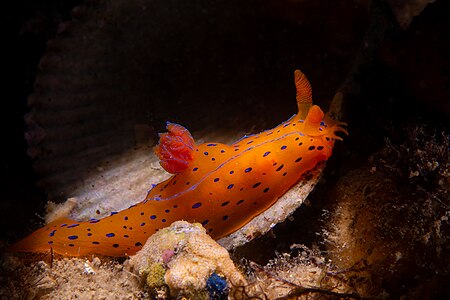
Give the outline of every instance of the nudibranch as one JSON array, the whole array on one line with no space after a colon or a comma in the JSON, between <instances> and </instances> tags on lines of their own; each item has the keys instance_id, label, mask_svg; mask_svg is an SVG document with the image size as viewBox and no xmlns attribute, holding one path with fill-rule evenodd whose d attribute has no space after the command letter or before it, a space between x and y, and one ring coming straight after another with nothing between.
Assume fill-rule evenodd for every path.
<instances>
[{"instance_id":1,"label":"nudibranch","mask_svg":"<svg viewBox=\"0 0 450 300\"><path fill-rule=\"evenodd\" d=\"M201 223L213 238L218 239L236 231L275 203L283 194L300 180L305 173L315 168L318 163L326 161L331 155L335 140L341 140L337 132L346 132L343 127L344 123L333 120L330 116L324 114L318 106L312 104L312 92L310 83L301 71L295 70L295 82L297 93L298 113L276 127L254 135L246 136L231 145L212 142L197 145L187 129L177 124L167 123L167 133L160 134L159 144L155 148L155 153L159 157L161 166L174 176L152 187L144 201L138 204L99 220L80 221L64 218L53 221L12 246L9 250L20 252L46 252L52 250L56 253L64 255L79 256L94 253L110 256L134 255L152 234L178 220L184 220Z\"/></svg>"}]
</instances>

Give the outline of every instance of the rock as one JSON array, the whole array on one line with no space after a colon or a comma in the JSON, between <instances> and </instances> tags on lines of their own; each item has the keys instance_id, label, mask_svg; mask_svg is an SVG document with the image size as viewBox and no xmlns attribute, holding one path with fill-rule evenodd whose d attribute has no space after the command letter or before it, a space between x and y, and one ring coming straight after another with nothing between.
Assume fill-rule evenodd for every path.
<instances>
[{"instance_id":1,"label":"rock","mask_svg":"<svg viewBox=\"0 0 450 300\"><path fill-rule=\"evenodd\" d=\"M165 283L169 287L171 296L176 297L184 296L199 299L208 299L214 295L215 299L222 299L233 287L245 285L246 281L231 260L227 251L212 239L201 225L197 223L193 224L183 221L176 221L169 227L162 230L150 237L143 249L131 258L128 264L128 268L143 278L149 288L157 288Z\"/></svg>"}]
</instances>

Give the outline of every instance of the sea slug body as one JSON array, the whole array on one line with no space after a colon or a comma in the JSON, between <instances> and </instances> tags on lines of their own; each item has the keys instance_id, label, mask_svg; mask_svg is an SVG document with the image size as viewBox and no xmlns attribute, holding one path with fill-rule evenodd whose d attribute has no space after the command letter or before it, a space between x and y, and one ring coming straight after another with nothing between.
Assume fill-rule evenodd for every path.
<instances>
[{"instance_id":1,"label":"sea slug body","mask_svg":"<svg viewBox=\"0 0 450 300\"><path fill-rule=\"evenodd\" d=\"M236 231L273 204L308 171L331 156L335 140L340 138L335 133L339 131L347 132L341 127L345 124L337 121L324 114L318 106L312 104L311 86L303 73L296 69L295 80L297 92L298 113L275 128L243 138L231 145L211 142L197 145L187 129L177 124L167 123L167 133L160 134L159 144L155 148L155 153L160 159L161 166L174 176L156 185L149 191L145 200L138 204L100 220L93 219L83 222L65 218L53 221L12 246L9 251L28 252L46 252L51 249L58 254L77 256L93 253L112 256L132 255L138 251L152 234L178 220L184 220L201 223L212 237L217 239Z\"/></svg>"}]
</instances>

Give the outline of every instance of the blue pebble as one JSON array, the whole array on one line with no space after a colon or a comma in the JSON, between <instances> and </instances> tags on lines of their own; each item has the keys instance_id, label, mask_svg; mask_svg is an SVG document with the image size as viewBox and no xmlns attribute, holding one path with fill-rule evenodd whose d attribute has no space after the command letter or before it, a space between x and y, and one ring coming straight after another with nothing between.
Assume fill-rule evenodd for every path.
<instances>
[{"instance_id":1,"label":"blue pebble","mask_svg":"<svg viewBox=\"0 0 450 300\"><path fill-rule=\"evenodd\" d=\"M215 273L212 273L210 277L207 279L206 286L209 296L210 300L223 300L228 299L229 289L226 282L225 278L222 277Z\"/></svg>"}]
</instances>

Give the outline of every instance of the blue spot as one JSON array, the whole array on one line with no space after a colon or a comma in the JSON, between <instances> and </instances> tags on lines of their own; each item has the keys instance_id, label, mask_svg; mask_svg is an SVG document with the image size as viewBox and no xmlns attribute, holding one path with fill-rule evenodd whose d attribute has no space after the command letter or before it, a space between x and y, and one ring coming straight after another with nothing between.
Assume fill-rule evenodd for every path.
<instances>
[{"instance_id":1,"label":"blue spot","mask_svg":"<svg viewBox=\"0 0 450 300\"><path fill-rule=\"evenodd\" d=\"M215 158L210 159L213 161L215 161Z\"/></svg>"},{"instance_id":2,"label":"blue spot","mask_svg":"<svg viewBox=\"0 0 450 300\"><path fill-rule=\"evenodd\" d=\"M206 145L208 146L217 146L217 144L211 143L209 144Z\"/></svg>"},{"instance_id":3,"label":"blue spot","mask_svg":"<svg viewBox=\"0 0 450 300\"><path fill-rule=\"evenodd\" d=\"M53 237L56 231L57 230L52 230L54 231L50 232L49 236L52 237Z\"/></svg>"},{"instance_id":4,"label":"blue spot","mask_svg":"<svg viewBox=\"0 0 450 300\"><path fill-rule=\"evenodd\" d=\"M69 228L73 228L78 226L81 224L76 223L78 224L72 224L66 227Z\"/></svg>"},{"instance_id":5,"label":"blue spot","mask_svg":"<svg viewBox=\"0 0 450 300\"><path fill-rule=\"evenodd\" d=\"M65 224L63 224L59 227L64 227L68 225L64 223Z\"/></svg>"},{"instance_id":6,"label":"blue spot","mask_svg":"<svg viewBox=\"0 0 450 300\"><path fill-rule=\"evenodd\" d=\"M245 169L245 173L247 173L253 170L252 169L250 166L249 168Z\"/></svg>"},{"instance_id":7,"label":"blue spot","mask_svg":"<svg viewBox=\"0 0 450 300\"><path fill-rule=\"evenodd\" d=\"M284 124L283 128L289 126L290 124L291 123L288 123Z\"/></svg>"},{"instance_id":8,"label":"blue spot","mask_svg":"<svg viewBox=\"0 0 450 300\"><path fill-rule=\"evenodd\" d=\"M204 154L204 155L208 155L209 153L205 151Z\"/></svg>"},{"instance_id":9,"label":"blue spot","mask_svg":"<svg viewBox=\"0 0 450 300\"><path fill-rule=\"evenodd\" d=\"M48 244L51 244L49 245L53 244L53 241L49 241Z\"/></svg>"},{"instance_id":10,"label":"blue spot","mask_svg":"<svg viewBox=\"0 0 450 300\"><path fill-rule=\"evenodd\" d=\"M214 181L214 182L218 182L220 179L219 178L215 178Z\"/></svg>"},{"instance_id":11,"label":"blue spot","mask_svg":"<svg viewBox=\"0 0 450 300\"><path fill-rule=\"evenodd\" d=\"M118 212L114 212L114 211L110 213L110 216L117 214L118 214Z\"/></svg>"},{"instance_id":12,"label":"blue spot","mask_svg":"<svg viewBox=\"0 0 450 300\"><path fill-rule=\"evenodd\" d=\"M281 150L283 150L287 148L288 147L284 145L284 146L281 147Z\"/></svg>"},{"instance_id":13,"label":"blue spot","mask_svg":"<svg viewBox=\"0 0 450 300\"><path fill-rule=\"evenodd\" d=\"M232 174L235 172L233 171L228 172L231 174Z\"/></svg>"},{"instance_id":14,"label":"blue spot","mask_svg":"<svg viewBox=\"0 0 450 300\"><path fill-rule=\"evenodd\" d=\"M253 139L252 141L250 141L246 144L250 144L254 142Z\"/></svg>"},{"instance_id":15,"label":"blue spot","mask_svg":"<svg viewBox=\"0 0 450 300\"><path fill-rule=\"evenodd\" d=\"M162 219L162 222L166 222L166 219Z\"/></svg>"},{"instance_id":16,"label":"blue spot","mask_svg":"<svg viewBox=\"0 0 450 300\"><path fill-rule=\"evenodd\" d=\"M76 235L72 236L68 236L68 239L73 240L78 239L78 236L74 236Z\"/></svg>"},{"instance_id":17,"label":"blue spot","mask_svg":"<svg viewBox=\"0 0 450 300\"><path fill-rule=\"evenodd\" d=\"M165 212L168 213L171 211L168 209L166 209Z\"/></svg>"},{"instance_id":18,"label":"blue spot","mask_svg":"<svg viewBox=\"0 0 450 300\"><path fill-rule=\"evenodd\" d=\"M195 209L201 206L202 205L201 202L198 202L193 205L192 206L193 209Z\"/></svg>"},{"instance_id":19,"label":"blue spot","mask_svg":"<svg viewBox=\"0 0 450 300\"><path fill-rule=\"evenodd\" d=\"M156 215L152 215L151 217L150 215L150 219L154 220L154 218L155 220L157 216Z\"/></svg>"},{"instance_id":20,"label":"blue spot","mask_svg":"<svg viewBox=\"0 0 450 300\"><path fill-rule=\"evenodd\" d=\"M231 184L226 188L229 189L233 188L234 184Z\"/></svg>"},{"instance_id":21,"label":"blue spot","mask_svg":"<svg viewBox=\"0 0 450 300\"><path fill-rule=\"evenodd\" d=\"M128 220L128 217L126 216L125 215L124 220Z\"/></svg>"},{"instance_id":22,"label":"blue spot","mask_svg":"<svg viewBox=\"0 0 450 300\"><path fill-rule=\"evenodd\" d=\"M323 122L322 120L320 123L321 126L324 126L325 124L324 120Z\"/></svg>"},{"instance_id":23,"label":"blue spot","mask_svg":"<svg viewBox=\"0 0 450 300\"><path fill-rule=\"evenodd\" d=\"M100 221L96 219L95 219L91 219L90 218L89 223L96 223Z\"/></svg>"},{"instance_id":24,"label":"blue spot","mask_svg":"<svg viewBox=\"0 0 450 300\"><path fill-rule=\"evenodd\" d=\"M204 226L208 224L209 220L204 220L201 224Z\"/></svg>"},{"instance_id":25,"label":"blue spot","mask_svg":"<svg viewBox=\"0 0 450 300\"><path fill-rule=\"evenodd\" d=\"M92 236L92 233L88 233L87 236Z\"/></svg>"},{"instance_id":26,"label":"blue spot","mask_svg":"<svg viewBox=\"0 0 450 300\"><path fill-rule=\"evenodd\" d=\"M224 153L225 153L225 150L222 150L219 152Z\"/></svg>"},{"instance_id":27,"label":"blue spot","mask_svg":"<svg viewBox=\"0 0 450 300\"><path fill-rule=\"evenodd\" d=\"M271 153L272 152L268 151L264 153L263 157L265 157Z\"/></svg>"},{"instance_id":28,"label":"blue spot","mask_svg":"<svg viewBox=\"0 0 450 300\"><path fill-rule=\"evenodd\" d=\"M141 227L144 226L145 226L145 222L142 222L140 225Z\"/></svg>"},{"instance_id":29,"label":"blue spot","mask_svg":"<svg viewBox=\"0 0 450 300\"><path fill-rule=\"evenodd\" d=\"M224 299L228 299L229 289L227 285L226 279L220 276L215 273L212 273L210 277L207 279L206 286L207 292L208 290L209 299L220 300Z\"/></svg>"},{"instance_id":30,"label":"blue spot","mask_svg":"<svg viewBox=\"0 0 450 300\"><path fill-rule=\"evenodd\" d=\"M113 237L116 235L113 233L110 233L106 234L106 237Z\"/></svg>"},{"instance_id":31,"label":"blue spot","mask_svg":"<svg viewBox=\"0 0 450 300\"><path fill-rule=\"evenodd\" d=\"M197 171L198 169L199 168L195 167L194 166L193 171Z\"/></svg>"}]
</instances>

